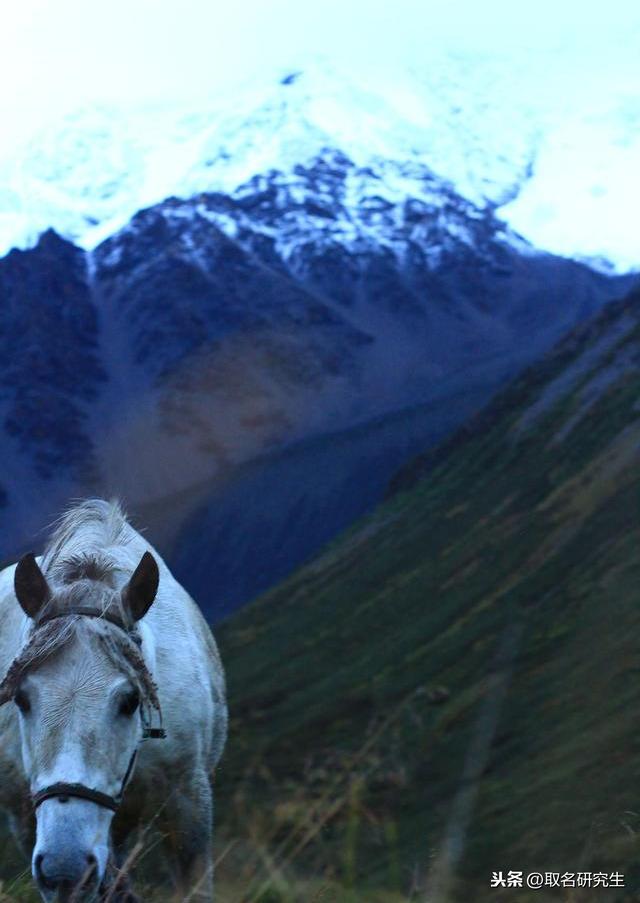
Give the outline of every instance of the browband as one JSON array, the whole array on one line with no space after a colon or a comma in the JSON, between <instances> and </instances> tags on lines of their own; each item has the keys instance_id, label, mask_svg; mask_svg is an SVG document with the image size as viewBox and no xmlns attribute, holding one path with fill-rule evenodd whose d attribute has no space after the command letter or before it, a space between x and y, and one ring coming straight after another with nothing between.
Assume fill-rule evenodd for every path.
<instances>
[{"instance_id":1,"label":"browband","mask_svg":"<svg viewBox=\"0 0 640 903\"><path fill-rule=\"evenodd\" d=\"M59 612L54 612L50 614L46 614L37 621L36 626L40 626L50 621L61 618L76 615L97 618L105 620L111 623L126 633L137 645L141 645L141 640L139 636L133 632L132 628L126 625L122 619L112 613L92 608L79 606L75 608Z\"/></svg>"}]
</instances>

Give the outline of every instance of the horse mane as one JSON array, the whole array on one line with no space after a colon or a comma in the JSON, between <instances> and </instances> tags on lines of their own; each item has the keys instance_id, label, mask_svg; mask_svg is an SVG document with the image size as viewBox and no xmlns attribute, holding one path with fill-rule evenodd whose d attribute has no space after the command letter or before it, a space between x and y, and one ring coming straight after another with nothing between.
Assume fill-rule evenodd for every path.
<instances>
[{"instance_id":1,"label":"horse mane","mask_svg":"<svg viewBox=\"0 0 640 903\"><path fill-rule=\"evenodd\" d=\"M43 553L42 568L44 574L61 583L70 583L82 578L113 584L115 572L122 570L122 564L114 553L115 548L121 550L132 538L134 533L118 500L87 499L69 508L53 525L54 531Z\"/></svg>"}]
</instances>

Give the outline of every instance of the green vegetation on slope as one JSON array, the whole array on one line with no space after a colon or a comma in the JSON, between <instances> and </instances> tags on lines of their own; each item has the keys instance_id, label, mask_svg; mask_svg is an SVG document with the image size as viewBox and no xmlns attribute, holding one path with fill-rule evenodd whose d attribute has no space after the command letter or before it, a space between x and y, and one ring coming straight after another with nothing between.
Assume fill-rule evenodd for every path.
<instances>
[{"instance_id":1,"label":"green vegetation on slope","mask_svg":"<svg viewBox=\"0 0 640 903\"><path fill-rule=\"evenodd\" d=\"M505 900L640 900L640 731L640 522L637 502L640 476L640 296L636 295L574 333L539 367L526 374L438 453L415 463L395 483L402 490L285 583L235 616L217 632L228 672L232 720L228 750L218 778L219 833L232 843L220 867L221 881L243 875L242 900L285 901L277 882L318 880L318 900L373 900L384 891L390 899ZM626 878L625 890L496 890L489 888L492 870L622 872ZM293 893L291 899L316 899L315 894Z\"/></svg>"}]
</instances>

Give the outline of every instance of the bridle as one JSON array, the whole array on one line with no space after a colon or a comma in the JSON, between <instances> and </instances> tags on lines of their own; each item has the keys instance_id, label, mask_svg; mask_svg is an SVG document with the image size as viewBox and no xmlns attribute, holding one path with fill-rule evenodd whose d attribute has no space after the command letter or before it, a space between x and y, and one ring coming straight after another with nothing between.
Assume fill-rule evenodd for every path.
<instances>
[{"instance_id":1,"label":"bridle","mask_svg":"<svg viewBox=\"0 0 640 903\"><path fill-rule=\"evenodd\" d=\"M32 804L35 811L41 803L52 798L58 798L61 803L67 802L70 797L83 799L93 802L116 813L122 801L123 795L132 773L137 755L137 749L135 749L130 759L119 793L115 797L79 783L58 782L46 787L32 795Z\"/></svg>"},{"instance_id":2,"label":"bridle","mask_svg":"<svg viewBox=\"0 0 640 903\"><path fill-rule=\"evenodd\" d=\"M77 798L87 800L116 813L122 802L125 790L132 775L138 752L136 747L131 756L117 796L112 796L80 783L56 782L34 793L31 798L34 811L46 800L56 798L63 804L70 798ZM126 633L128 637L140 648L142 639L137 632L114 614L87 607L78 607L61 612L45 615L36 622L38 627L52 620L75 615L102 619L111 623ZM152 727L142 719L142 741L149 739L161 739L167 737L164 727Z\"/></svg>"}]
</instances>

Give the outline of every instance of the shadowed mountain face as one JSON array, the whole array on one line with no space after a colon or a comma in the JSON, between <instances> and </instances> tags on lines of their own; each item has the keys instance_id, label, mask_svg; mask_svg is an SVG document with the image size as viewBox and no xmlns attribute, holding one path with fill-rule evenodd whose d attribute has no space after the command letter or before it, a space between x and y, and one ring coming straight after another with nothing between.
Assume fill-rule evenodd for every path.
<instances>
[{"instance_id":1,"label":"shadowed mountain face","mask_svg":"<svg viewBox=\"0 0 640 903\"><path fill-rule=\"evenodd\" d=\"M225 831L255 853L254 873L259 884L260 862L281 855L291 876L343 882L355 900L427 898L479 902L496 899L489 879L500 863L527 871L623 873L624 892L612 889L601 900L631 900L640 890L637 862L637 733L640 548L640 293L636 292L576 329L440 447L411 461L395 479L395 494L287 580L219 626L217 634L228 669L234 743L227 757L219 806L228 814ZM246 833L264 811L274 814L264 835Z\"/></svg>"},{"instance_id":2,"label":"shadowed mountain face","mask_svg":"<svg viewBox=\"0 0 640 903\"><path fill-rule=\"evenodd\" d=\"M98 353L98 332L97 313L87 281L83 254L51 232L42 237L37 252L29 253L14 251L0 262L0 282L3 305L0 332L2 368L0 373L5 433L14 439L20 453L27 455L31 452L35 473L42 478L53 478L57 468L90 464L92 451L91 439L82 428L83 408L97 397L106 378Z\"/></svg>"},{"instance_id":3,"label":"shadowed mountain face","mask_svg":"<svg viewBox=\"0 0 640 903\"><path fill-rule=\"evenodd\" d=\"M34 544L34 535L69 497L91 493L120 495L211 615L225 611L272 583L380 498L387 482L406 457L442 437L480 405L508 377L541 354L563 333L623 290L628 280L607 278L569 260L535 253L487 210L474 207L423 166L395 167L393 177L405 187L393 197L375 172L358 167L340 153L326 150L308 165L254 178L231 195L203 194L187 200L172 199L136 215L128 226L91 252L82 252L49 231L32 251L13 252L0 262L3 355L2 420L3 556ZM406 181L420 185L420 198L406 198Z\"/></svg>"}]
</instances>

